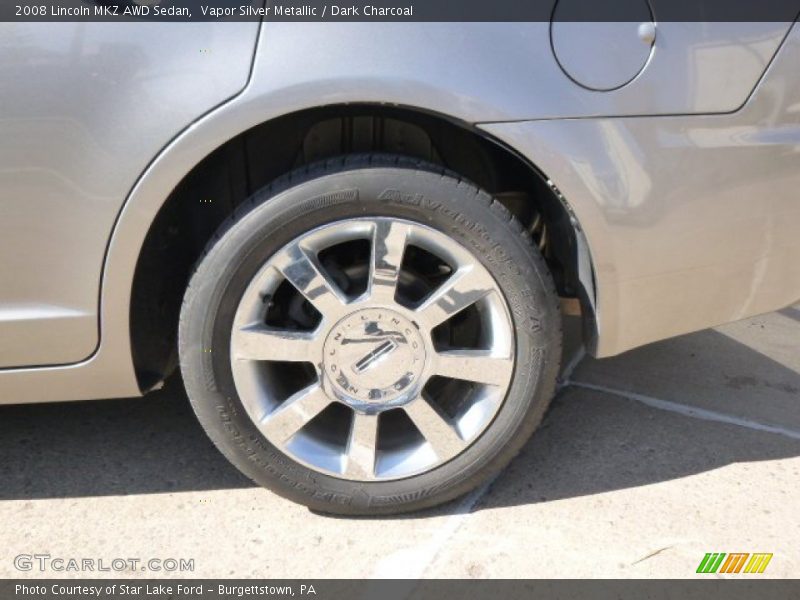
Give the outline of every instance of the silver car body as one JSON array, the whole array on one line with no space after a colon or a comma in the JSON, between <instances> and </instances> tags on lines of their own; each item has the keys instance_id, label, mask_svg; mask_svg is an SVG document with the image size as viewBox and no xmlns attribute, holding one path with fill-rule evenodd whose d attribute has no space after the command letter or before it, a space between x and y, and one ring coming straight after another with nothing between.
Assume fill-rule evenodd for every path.
<instances>
[{"instance_id":1,"label":"silver car body","mask_svg":"<svg viewBox=\"0 0 800 600\"><path fill-rule=\"evenodd\" d=\"M132 359L130 313L133 279L143 242L160 208L186 174L224 142L259 124L306 108L352 104L392 105L443 116L507 146L545 174L570 212L581 248L581 276L595 314L591 352L603 358L657 340L780 308L800 299L800 26L787 23L658 23L653 47L641 45L635 24L463 23L356 23L0 24L0 404L135 396L142 393ZM632 64L595 50L608 37L626 40L620 56L633 57ZM577 40L556 58L559 36Z\"/></svg>"}]
</instances>

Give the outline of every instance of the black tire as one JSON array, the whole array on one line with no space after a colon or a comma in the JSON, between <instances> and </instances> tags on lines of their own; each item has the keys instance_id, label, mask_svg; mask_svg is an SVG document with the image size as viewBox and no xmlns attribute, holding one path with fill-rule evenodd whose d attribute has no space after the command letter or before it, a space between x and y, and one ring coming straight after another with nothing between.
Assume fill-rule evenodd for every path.
<instances>
[{"instance_id":1,"label":"black tire","mask_svg":"<svg viewBox=\"0 0 800 600\"><path fill-rule=\"evenodd\" d=\"M179 340L180 364L188 395L200 422L221 452L242 472L257 483L285 497L321 512L355 515L391 514L422 509L454 499L493 477L513 459L542 420L553 394L561 356L561 321L554 283L544 260L518 221L497 200L454 174L424 162L387 155L359 155L327 160L294 171L255 194L219 229L200 260L186 292L181 313ZM233 315L244 289L265 260L300 234L331 221L368 215L400 218L418 222L445 233L475 254L499 284L511 314L515 337L516 367L507 396L493 421L474 443L455 458L427 472L400 480L356 482L324 474L298 463L267 441L247 414L234 386L229 354Z\"/></svg>"}]
</instances>

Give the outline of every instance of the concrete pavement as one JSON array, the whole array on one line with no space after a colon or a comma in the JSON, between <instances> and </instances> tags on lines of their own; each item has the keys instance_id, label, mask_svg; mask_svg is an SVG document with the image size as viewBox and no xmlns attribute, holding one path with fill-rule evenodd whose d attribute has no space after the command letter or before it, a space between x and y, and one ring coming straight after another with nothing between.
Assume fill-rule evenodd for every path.
<instances>
[{"instance_id":1,"label":"concrete pavement","mask_svg":"<svg viewBox=\"0 0 800 600\"><path fill-rule=\"evenodd\" d=\"M451 505L416 515L385 519L342 519L317 515L253 486L229 466L202 434L178 385L143 399L55 405L0 407L0 576L94 576L90 573L20 572L13 567L15 555L45 553L62 558L194 558L194 571L174 574L189 577L327 578L336 577L692 577L705 552L770 552L775 555L763 576L796 577L800 571L800 515L797 495L800 488L800 307L656 344L605 361L583 360L555 401L542 427L511 466L490 485ZM165 574L136 571L119 575L157 577Z\"/></svg>"}]
</instances>

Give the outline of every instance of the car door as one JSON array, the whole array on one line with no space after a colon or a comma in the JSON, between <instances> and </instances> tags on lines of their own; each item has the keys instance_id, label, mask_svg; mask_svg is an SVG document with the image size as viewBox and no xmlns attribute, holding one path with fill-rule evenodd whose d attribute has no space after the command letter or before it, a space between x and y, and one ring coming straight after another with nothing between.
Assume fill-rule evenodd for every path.
<instances>
[{"instance_id":1,"label":"car door","mask_svg":"<svg viewBox=\"0 0 800 600\"><path fill-rule=\"evenodd\" d=\"M205 113L242 90L248 80L259 28L258 22L236 23L103 23L97 22L31 23L0 23L0 368L65 364L81 361L93 353L99 341L98 304L103 259L115 220L137 178L172 138Z\"/></svg>"}]
</instances>

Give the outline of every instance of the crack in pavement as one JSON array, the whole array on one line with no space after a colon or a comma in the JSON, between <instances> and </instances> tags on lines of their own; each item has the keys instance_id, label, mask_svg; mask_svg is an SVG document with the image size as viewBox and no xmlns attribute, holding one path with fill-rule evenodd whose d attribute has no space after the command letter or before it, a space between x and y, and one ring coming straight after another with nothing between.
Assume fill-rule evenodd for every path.
<instances>
[{"instance_id":1,"label":"crack in pavement","mask_svg":"<svg viewBox=\"0 0 800 600\"><path fill-rule=\"evenodd\" d=\"M444 523L435 531L429 540L421 544L400 550L389 555L380 561L369 578L405 578L418 580L423 579L441 554L448 541L457 533L473 510L488 492L501 472L491 479L465 496L457 505L453 513L446 518ZM398 564L403 565L402 570L398 570Z\"/></svg>"},{"instance_id":2,"label":"crack in pavement","mask_svg":"<svg viewBox=\"0 0 800 600\"><path fill-rule=\"evenodd\" d=\"M636 401L656 409L675 413L698 419L723 423L750 429L783 436L793 439L800 440L800 431L780 427L705 409L698 408L637 393L592 384L573 381L568 381L565 385L616 395L631 400Z\"/></svg>"},{"instance_id":3,"label":"crack in pavement","mask_svg":"<svg viewBox=\"0 0 800 600\"><path fill-rule=\"evenodd\" d=\"M631 563L631 566L638 564L655 556L673 547L673 544L659 549L652 552L641 558Z\"/></svg>"}]
</instances>

